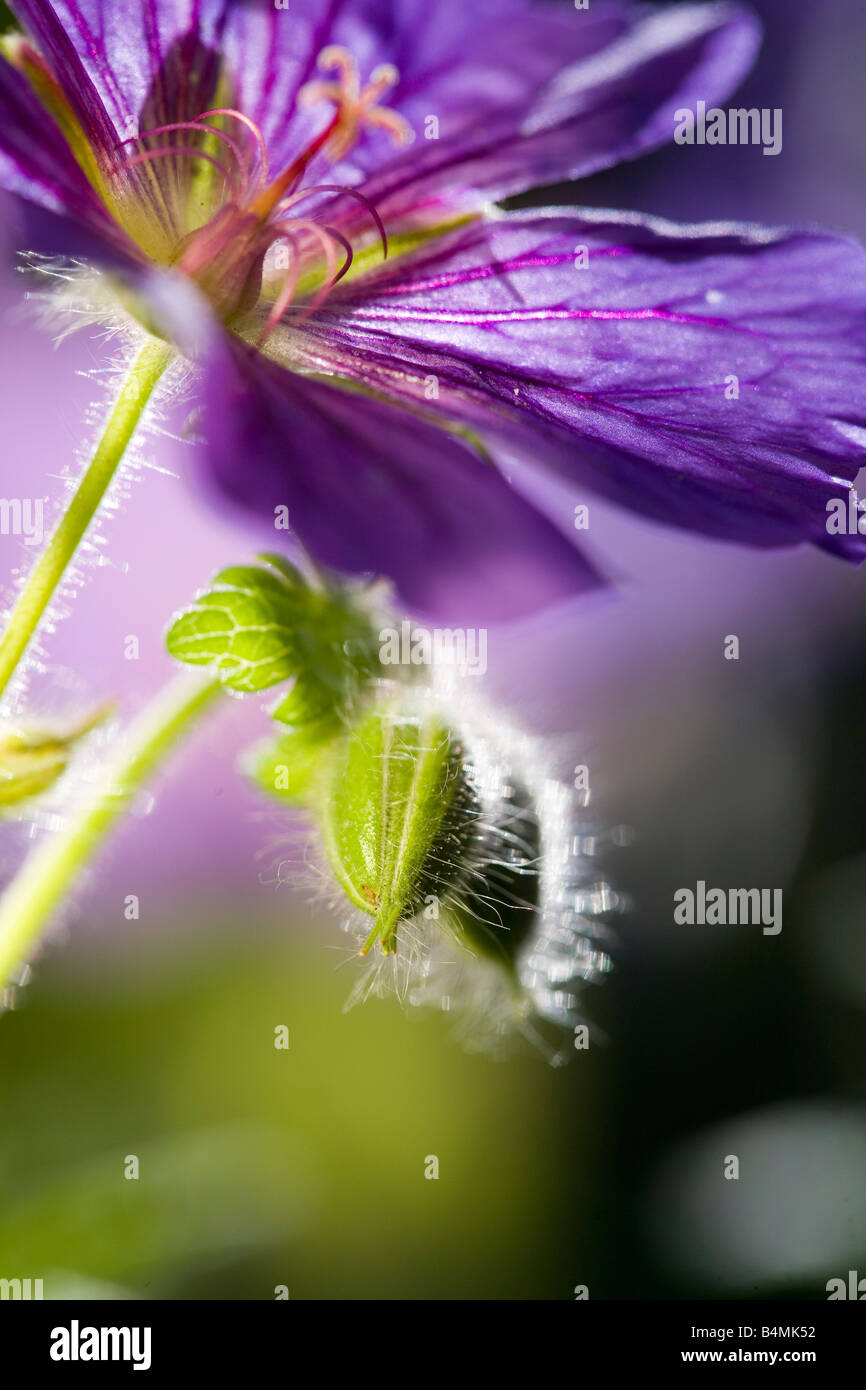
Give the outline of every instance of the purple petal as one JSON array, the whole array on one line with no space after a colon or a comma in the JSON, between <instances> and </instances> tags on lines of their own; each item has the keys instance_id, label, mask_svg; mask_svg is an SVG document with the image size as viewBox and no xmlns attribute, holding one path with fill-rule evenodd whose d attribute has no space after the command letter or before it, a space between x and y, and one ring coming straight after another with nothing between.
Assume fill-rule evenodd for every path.
<instances>
[{"instance_id":1,"label":"purple petal","mask_svg":"<svg viewBox=\"0 0 866 1390\"><path fill-rule=\"evenodd\" d=\"M435 200L477 207L481 198L499 199L531 188L588 175L672 140L677 110L703 99L711 106L732 91L752 65L761 33L754 15L735 4L682 4L671 8L594 4L586 11L557 11L529 3L513 6L504 18L498 5L460 5L458 10L448 5L429 8L429 23L404 32L406 89L398 88L396 106L410 119L419 137L408 153L368 179L363 190L391 220ZM438 64L432 71L425 61L424 34L441 26ZM426 139L425 117L432 114L439 118L439 139ZM357 162L374 169L362 146Z\"/></svg>"},{"instance_id":2,"label":"purple petal","mask_svg":"<svg viewBox=\"0 0 866 1390\"><path fill-rule=\"evenodd\" d=\"M258 124L265 138L272 172L276 173L291 163L324 124L322 112L295 107L300 87L317 75L316 58L329 43L346 42L349 35L338 32L341 15L347 8L347 0L303 0L286 12L277 10L271 5L232 5L223 45L236 106Z\"/></svg>"},{"instance_id":3,"label":"purple petal","mask_svg":"<svg viewBox=\"0 0 866 1390\"><path fill-rule=\"evenodd\" d=\"M81 33L69 6L51 4L44 0L15 0L13 8L26 33L33 41L54 75L91 146L99 152L112 150L117 141L117 127L109 117L104 99L91 75L91 69L99 64L95 55L99 48L95 36L89 44Z\"/></svg>"},{"instance_id":4,"label":"purple petal","mask_svg":"<svg viewBox=\"0 0 866 1390\"><path fill-rule=\"evenodd\" d=\"M91 142L100 150L111 150L118 141L137 134L142 129L195 116L212 104L220 65L220 53L228 3L224 0L135 0L132 4L109 0L14 0L13 8L53 70Z\"/></svg>"},{"instance_id":5,"label":"purple petal","mask_svg":"<svg viewBox=\"0 0 866 1390\"><path fill-rule=\"evenodd\" d=\"M567 63L589 58L626 32L629 23L623 3L601 4L578 16L532 0L480 0L470 6L457 0L309 0L292 8L291 24L270 6L234 6L226 35L226 52L242 107L263 129L274 169L289 163L323 124L322 111L294 107L299 88L316 74L316 57L327 44L342 44L357 58L363 79L381 62L394 63L400 74L400 84L387 100L422 135L428 115L437 114L442 130L437 151L465 149L467 134L500 112L513 134L536 98ZM351 183L394 157L387 135L366 135L341 174Z\"/></svg>"},{"instance_id":6,"label":"purple petal","mask_svg":"<svg viewBox=\"0 0 866 1390\"><path fill-rule=\"evenodd\" d=\"M751 65L760 36L756 19L736 4L681 5L672 10L596 0L586 12L530 0L357 0L295 0L289 13L261 4L231 5L222 45L238 106L262 127L274 171L288 164L323 126L324 109L296 107L297 91L316 74L316 57L327 44L343 44L356 58L364 81L379 63L393 63L402 80L386 102L407 119L417 139L406 155L397 157L384 131L367 133L342 167L331 171L328 183L369 181L368 191L392 220L429 203L471 204L596 170L673 139L675 110L703 98L711 104L733 89ZM437 139L430 139L429 117L438 120ZM309 182L319 182L322 166L311 168ZM358 215L354 201L345 209L348 219Z\"/></svg>"},{"instance_id":7,"label":"purple petal","mask_svg":"<svg viewBox=\"0 0 866 1390\"><path fill-rule=\"evenodd\" d=\"M133 5L97 0L17 0L16 9L53 68L93 145L103 150L143 129L193 117L213 103L219 76L227 81L226 103L238 106L263 128L275 172L296 157L323 123L325 110L296 106L297 91L314 75L317 55L329 43L343 44L357 59L363 81L382 61L395 64L402 79L388 101L416 130L417 141L405 156L396 157L386 131L370 132L328 182L368 182L368 191L392 220L430 204L471 204L603 168L673 138L675 110L702 98L711 104L727 95L751 64L759 38L756 20L735 3L685 4L669 9L601 0L584 12L528 0L438 0L294 0L288 12L262 0L140 0ZM430 116L439 123L431 139Z\"/></svg>"},{"instance_id":8,"label":"purple petal","mask_svg":"<svg viewBox=\"0 0 866 1390\"><path fill-rule=\"evenodd\" d=\"M207 444L202 452L206 476L230 500L256 516L274 541L276 520L287 506L292 529L318 562L345 572L385 574L393 580L408 605L449 618L496 620L519 617L598 585L598 576L566 538L505 481L500 473L460 439L403 410L351 391L300 378L242 345L226 339L212 356L205 378Z\"/></svg>"},{"instance_id":9,"label":"purple petal","mask_svg":"<svg viewBox=\"0 0 866 1390\"><path fill-rule=\"evenodd\" d=\"M0 59L0 185L21 198L20 217L24 225L22 234L26 248L44 253L94 256L103 262L127 261L133 248L107 211L71 151L63 133L35 95L27 80L4 59Z\"/></svg>"},{"instance_id":10,"label":"purple petal","mask_svg":"<svg viewBox=\"0 0 866 1390\"><path fill-rule=\"evenodd\" d=\"M312 110L295 104L300 88L317 74L316 57L329 44L342 44L356 57L364 78L381 62L394 62L402 77L391 102L421 132L431 111L447 124L447 136L464 138L482 120L502 112L512 133L565 64L586 60L627 33L635 13L625 2L611 0L575 17L533 0L479 0L470 8L458 0L293 0L290 12L279 10L268 0L207 0L194 6L173 0L121 6L102 0L16 0L21 17L58 70L75 75L67 94L76 101L76 84L84 74L84 91L94 93L122 137L141 127L194 117L210 103L201 93L214 82L209 59L218 48L229 87L225 100L255 121L265 137L272 171L277 172L300 153L323 124L324 108ZM394 157L388 135L369 133L339 176L352 183ZM194 76L184 92L177 61L181 55Z\"/></svg>"},{"instance_id":11,"label":"purple petal","mask_svg":"<svg viewBox=\"0 0 866 1390\"><path fill-rule=\"evenodd\" d=\"M856 559L866 554L866 537L827 534L828 501L848 495L866 456L866 256L860 246L829 234L751 229L727 224L681 228L637 216L586 212L513 216L471 225L340 289L294 338L296 352L304 334L311 359L357 378L371 389L425 400L425 383L435 377L439 397L428 406L454 416L489 439L498 437L617 502L661 521L742 542L771 546L808 540Z\"/></svg>"}]
</instances>

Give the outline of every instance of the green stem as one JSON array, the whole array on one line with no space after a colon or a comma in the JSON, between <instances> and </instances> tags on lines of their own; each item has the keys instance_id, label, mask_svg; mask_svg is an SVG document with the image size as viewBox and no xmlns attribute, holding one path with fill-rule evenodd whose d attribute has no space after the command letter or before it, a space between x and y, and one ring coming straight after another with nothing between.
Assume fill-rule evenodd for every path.
<instances>
[{"instance_id":1,"label":"green stem","mask_svg":"<svg viewBox=\"0 0 866 1390\"><path fill-rule=\"evenodd\" d=\"M35 632L56 588L94 516L114 475L157 384L172 358L173 349L156 339L148 341L135 358L91 460L63 517L35 565L16 601L0 645L0 695L5 690Z\"/></svg>"},{"instance_id":2,"label":"green stem","mask_svg":"<svg viewBox=\"0 0 866 1390\"><path fill-rule=\"evenodd\" d=\"M15 970L29 957L56 907L160 762L222 689L220 683L185 673L161 691L130 728L116 762L107 768L103 786L57 835L46 834L29 855L0 900L0 991L8 984Z\"/></svg>"}]
</instances>

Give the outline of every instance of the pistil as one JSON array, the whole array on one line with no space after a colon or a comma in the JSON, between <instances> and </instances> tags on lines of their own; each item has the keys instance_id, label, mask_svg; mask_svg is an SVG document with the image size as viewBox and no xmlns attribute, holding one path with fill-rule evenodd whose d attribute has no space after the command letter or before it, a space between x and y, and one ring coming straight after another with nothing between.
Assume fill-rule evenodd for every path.
<instances>
[{"instance_id":1,"label":"pistil","mask_svg":"<svg viewBox=\"0 0 866 1390\"><path fill-rule=\"evenodd\" d=\"M362 88L357 64L352 54L340 45L329 45L319 54L318 65L321 70L338 73L336 79L328 81L315 80L302 87L298 95L298 103L307 107L325 100L333 102L335 109L332 119L303 152L254 201L251 208L264 221L284 196L295 191L304 173L317 155L323 152L332 164L341 161L356 144L365 127L372 126L387 130L396 144L408 145L414 137L411 127L401 114L379 105L380 100L399 83L399 73L392 64L383 64L375 69L368 84Z\"/></svg>"}]
</instances>

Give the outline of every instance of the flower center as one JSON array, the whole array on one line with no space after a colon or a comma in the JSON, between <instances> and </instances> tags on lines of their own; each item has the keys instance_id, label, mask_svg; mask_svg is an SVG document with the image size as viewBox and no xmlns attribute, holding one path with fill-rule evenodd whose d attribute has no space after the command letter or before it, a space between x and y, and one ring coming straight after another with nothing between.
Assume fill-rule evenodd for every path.
<instances>
[{"instance_id":1,"label":"flower center","mask_svg":"<svg viewBox=\"0 0 866 1390\"><path fill-rule=\"evenodd\" d=\"M403 116L379 103L396 86L400 75L390 63L376 68L363 86L355 59L345 48L331 44L320 53L317 66L333 78L308 82L300 91L297 102L306 108L327 101L335 108L328 123L275 179L270 177L265 139L256 123L235 108L214 108L193 119L145 130L128 142L142 147L122 156L112 171L121 221L151 258L171 264L195 280L225 321L252 310L261 298L264 258L276 242L283 242L284 279L275 294L260 340L266 338L294 302L300 279L318 268L323 282L302 309L305 315L313 312L352 265L353 248L340 230L317 220L322 196L344 194L363 203L387 256L387 237L376 208L357 190L338 184L301 185L313 164L334 164L345 158L367 129L380 128L398 145L410 144L414 134ZM299 216L293 211L301 201L321 195L311 216Z\"/></svg>"}]
</instances>

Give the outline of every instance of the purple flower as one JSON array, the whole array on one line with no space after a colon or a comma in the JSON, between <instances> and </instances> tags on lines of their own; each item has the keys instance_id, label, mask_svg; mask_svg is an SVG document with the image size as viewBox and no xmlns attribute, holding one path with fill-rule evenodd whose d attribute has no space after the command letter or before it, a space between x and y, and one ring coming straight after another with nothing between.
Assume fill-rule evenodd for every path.
<instances>
[{"instance_id":1,"label":"purple flower","mask_svg":"<svg viewBox=\"0 0 866 1390\"><path fill-rule=\"evenodd\" d=\"M24 199L30 247L85 258L118 284L137 317L197 356L205 410L204 472L222 493L272 526L280 508L317 561L348 572L386 572L408 604L450 615L516 616L600 583L596 570L533 500L545 470L661 521L761 547L811 541L854 560L864 557L864 536L828 533L827 502L851 494L866 440L866 260L857 244L826 234L725 225L679 227L642 217L582 210L500 213L490 201L607 167L671 139L678 110L725 99L750 64L758 41L756 21L736 4L681 5L669 10L598 0L587 10L514 0L296 0L284 12L265 0L145 0L129 7L98 0L17 0L27 38L8 42L0 76L0 183Z\"/></svg>"}]
</instances>

